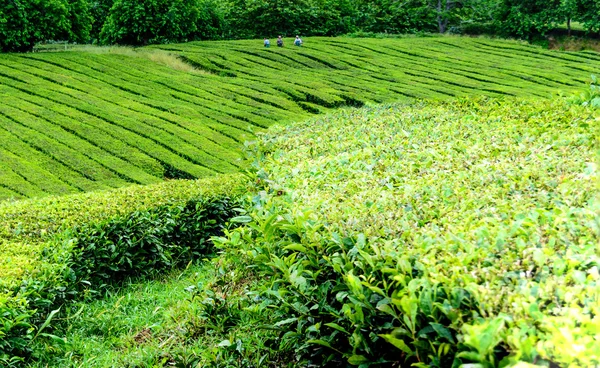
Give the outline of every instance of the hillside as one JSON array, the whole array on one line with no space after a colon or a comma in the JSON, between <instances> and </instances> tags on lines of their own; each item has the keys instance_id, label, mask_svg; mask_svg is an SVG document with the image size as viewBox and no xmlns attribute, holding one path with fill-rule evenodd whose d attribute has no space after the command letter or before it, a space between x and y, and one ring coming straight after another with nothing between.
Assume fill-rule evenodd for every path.
<instances>
[{"instance_id":1,"label":"hillside","mask_svg":"<svg viewBox=\"0 0 600 368\"><path fill-rule=\"evenodd\" d=\"M282 127L273 127L252 145L253 164L244 215L236 218L221 237L213 238L219 254L211 261L171 271L158 279L134 280L134 284L108 292L104 298L63 305L65 323L53 322L54 332L69 342L30 366L91 367L400 367L594 367L600 363L598 348L600 209L596 155L600 133L599 115L586 107L568 105L563 99L497 99L477 98L438 102L410 102L341 110ZM230 176L226 190L214 179L151 191L149 186L132 187L140 196L163 203L172 190L211 188L204 196L230 192L236 179ZM30 208L28 217L48 220L27 230L44 227L65 210L76 210L78 204L88 204L99 210L106 201L100 193L66 203L47 216L37 215L37 208ZM101 228L126 235L139 232L138 215ZM121 259L124 251L142 253L154 248L141 240L135 248L127 248L119 241L112 258ZM98 256L85 259L104 270L104 251L97 250ZM158 235L165 225L155 219L147 231ZM121 191L114 198L126 208L133 202ZM94 233L93 244L106 241L104 233ZM142 272L148 259L140 256L136 272ZM23 217L21 208L3 213ZM91 218L80 214L70 224ZM48 200L27 201L53 205Z\"/></svg>"},{"instance_id":2,"label":"hillside","mask_svg":"<svg viewBox=\"0 0 600 368\"><path fill-rule=\"evenodd\" d=\"M515 42L473 38L432 37L391 39L308 38L303 48L295 48L288 39L284 48L263 49L261 41L202 42L146 48L143 52L175 55L198 69L192 72L175 69L147 58L118 53L76 51L68 52L0 55L0 200L82 192L136 184L148 184L171 178L197 178L240 171L245 168L242 152L243 142L275 123L284 124L341 106L419 98L443 99L467 95L548 97L553 92L580 88L600 66L600 56L593 53L557 53Z\"/></svg>"}]
</instances>

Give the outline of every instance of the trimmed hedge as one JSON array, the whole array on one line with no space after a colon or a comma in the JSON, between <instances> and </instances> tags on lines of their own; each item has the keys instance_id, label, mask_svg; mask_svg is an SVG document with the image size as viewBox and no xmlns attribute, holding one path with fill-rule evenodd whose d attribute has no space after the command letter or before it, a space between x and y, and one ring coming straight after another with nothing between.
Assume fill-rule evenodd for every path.
<instances>
[{"instance_id":1,"label":"trimmed hedge","mask_svg":"<svg viewBox=\"0 0 600 368\"><path fill-rule=\"evenodd\" d=\"M219 234L226 221L237 213L237 199L243 191L243 176L235 175L195 181L175 181L146 186L136 186L111 191L2 204L0 208L0 216L4 221L0 232L2 245L0 295L0 365L18 366L35 354L34 346L42 341L59 342L61 338L51 335L52 327L49 323L64 303L100 295L109 287L130 278L148 276L165 269L180 266L213 252L209 237Z\"/></svg>"}]
</instances>

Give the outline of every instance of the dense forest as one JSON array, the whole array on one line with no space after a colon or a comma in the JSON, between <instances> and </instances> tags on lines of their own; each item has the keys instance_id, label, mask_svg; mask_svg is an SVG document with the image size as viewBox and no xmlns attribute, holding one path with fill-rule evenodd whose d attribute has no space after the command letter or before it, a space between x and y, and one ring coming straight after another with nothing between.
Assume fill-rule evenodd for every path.
<instances>
[{"instance_id":1,"label":"dense forest","mask_svg":"<svg viewBox=\"0 0 600 368\"><path fill-rule=\"evenodd\" d=\"M397 33L437 32L444 33L494 34L529 39L540 37L557 26L577 22L589 33L600 32L600 0L273 0L269 1L261 0L0 0L0 49L4 51L28 51L39 41L59 40L80 43L138 45L211 39L231 39L269 37L279 34L290 36L294 34L331 36L356 32Z\"/></svg>"}]
</instances>

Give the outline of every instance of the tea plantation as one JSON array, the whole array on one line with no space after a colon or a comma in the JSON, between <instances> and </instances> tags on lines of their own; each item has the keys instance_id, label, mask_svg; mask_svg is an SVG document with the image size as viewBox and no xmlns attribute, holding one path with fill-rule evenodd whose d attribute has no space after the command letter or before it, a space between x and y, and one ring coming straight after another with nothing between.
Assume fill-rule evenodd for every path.
<instances>
[{"instance_id":1,"label":"tea plantation","mask_svg":"<svg viewBox=\"0 0 600 368\"><path fill-rule=\"evenodd\" d=\"M600 57L592 53L557 53L516 42L473 38L432 37L392 39L310 38L302 48L294 47L289 40L284 48L263 49L260 41L206 42L156 46L145 51L163 50L198 68L198 73L180 71L144 58L120 54L78 51L74 52L0 55L0 171L0 199L38 197L158 182L166 178L197 178L243 170L245 165L240 147L256 133L274 124L295 121L342 106L353 106L412 98L442 99L468 95L549 97L553 92L580 88L600 66Z\"/></svg>"},{"instance_id":2,"label":"tea plantation","mask_svg":"<svg viewBox=\"0 0 600 368\"><path fill-rule=\"evenodd\" d=\"M600 55L591 52L557 53L518 42L483 38L417 37L375 39L349 38L306 38L304 47L262 47L261 41L199 42L152 46L137 50L83 49L79 51L0 55L0 366L5 367L485 367L600 367L600 190L599 186L600 120L597 79L590 90L571 100L556 95L584 91L591 75L600 69Z\"/></svg>"}]
</instances>

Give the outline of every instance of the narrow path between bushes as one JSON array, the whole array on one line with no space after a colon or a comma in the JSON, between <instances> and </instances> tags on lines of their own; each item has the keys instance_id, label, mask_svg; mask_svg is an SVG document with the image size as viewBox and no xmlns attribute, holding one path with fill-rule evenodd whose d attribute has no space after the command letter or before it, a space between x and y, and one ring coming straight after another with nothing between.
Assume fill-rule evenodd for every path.
<instances>
[{"instance_id":1,"label":"narrow path between bushes","mask_svg":"<svg viewBox=\"0 0 600 368\"><path fill-rule=\"evenodd\" d=\"M194 339L201 312L201 303L194 296L194 291L211 280L216 272L210 261L201 261L195 265L190 265L187 269L174 271L157 279L138 280L123 288L109 293L103 298L91 303L77 303L69 306L68 316L63 320L58 332L68 340L62 353L50 361L42 360L30 366L34 367L58 366L65 367L125 367L160 366L175 364L179 366L188 366L196 361L199 351L207 348L207 339Z\"/></svg>"}]
</instances>

